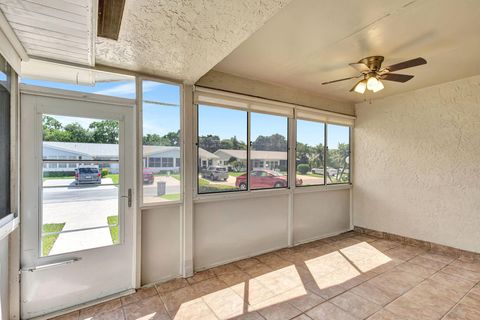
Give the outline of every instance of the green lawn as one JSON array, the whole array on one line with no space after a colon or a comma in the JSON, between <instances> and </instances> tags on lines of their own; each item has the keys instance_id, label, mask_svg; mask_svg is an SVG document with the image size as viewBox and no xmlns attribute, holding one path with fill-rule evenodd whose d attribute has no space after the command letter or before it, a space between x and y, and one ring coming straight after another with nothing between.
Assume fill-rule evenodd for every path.
<instances>
[{"instance_id":1,"label":"green lawn","mask_svg":"<svg viewBox=\"0 0 480 320\"><path fill-rule=\"evenodd\" d=\"M54 177L50 177L46 176L48 177L43 177L43 181L57 179L75 179L75 177L74 176L70 176Z\"/></svg>"},{"instance_id":2,"label":"green lawn","mask_svg":"<svg viewBox=\"0 0 480 320\"><path fill-rule=\"evenodd\" d=\"M237 177L246 173L247 172L229 172L228 174L230 175L228 176Z\"/></svg>"},{"instance_id":3,"label":"green lawn","mask_svg":"<svg viewBox=\"0 0 480 320\"><path fill-rule=\"evenodd\" d=\"M118 216L114 215L116 216L108 216L107 219L109 227L112 240L113 244L117 244L119 243L118 226Z\"/></svg>"},{"instance_id":4,"label":"green lawn","mask_svg":"<svg viewBox=\"0 0 480 320\"><path fill-rule=\"evenodd\" d=\"M58 233L56 234L52 234L43 236L42 239L42 256L48 256L53 246L59 235ZM60 223L56 224L44 224L42 228L43 233L47 233L60 232L62 231L64 226L65 226L65 223Z\"/></svg>"},{"instance_id":5,"label":"green lawn","mask_svg":"<svg viewBox=\"0 0 480 320\"><path fill-rule=\"evenodd\" d=\"M306 174L308 176L320 178L323 178L324 176L320 174L317 174L311 173L310 172ZM298 173L296 174L302 174L300 173L296 172Z\"/></svg>"},{"instance_id":6,"label":"green lawn","mask_svg":"<svg viewBox=\"0 0 480 320\"><path fill-rule=\"evenodd\" d=\"M211 183L209 180L202 178L199 177L199 192L201 193L216 192L230 190L238 189L238 188L234 186L224 185L216 183Z\"/></svg>"},{"instance_id":7,"label":"green lawn","mask_svg":"<svg viewBox=\"0 0 480 320\"><path fill-rule=\"evenodd\" d=\"M115 184L119 184L119 174L110 174L110 173L103 178L110 178L112 179L112 183Z\"/></svg>"},{"instance_id":8,"label":"green lawn","mask_svg":"<svg viewBox=\"0 0 480 320\"><path fill-rule=\"evenodd\" d=\"M166 194L159 197L166 200L173 201L180 200L180 194Z\"/></svg>"}]
</instances>

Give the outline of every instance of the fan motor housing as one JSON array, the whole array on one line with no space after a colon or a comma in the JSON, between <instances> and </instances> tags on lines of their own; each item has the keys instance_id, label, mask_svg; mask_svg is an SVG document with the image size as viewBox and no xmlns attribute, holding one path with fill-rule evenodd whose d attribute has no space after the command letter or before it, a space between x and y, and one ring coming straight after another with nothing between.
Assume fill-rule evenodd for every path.
<instances>
[{"instance_id":1,"label":"fan motor housing","mask_svg":"<svg viewBox=\"0 0 480 320\"><path fill-rule=\"evenodd\" d=\"M382 64L384 60L384 57L382 56L370 56L360 60L358 63L362 63L368 66L372 71L376 71L380 70Z\"/></svg>"}]
</instances>

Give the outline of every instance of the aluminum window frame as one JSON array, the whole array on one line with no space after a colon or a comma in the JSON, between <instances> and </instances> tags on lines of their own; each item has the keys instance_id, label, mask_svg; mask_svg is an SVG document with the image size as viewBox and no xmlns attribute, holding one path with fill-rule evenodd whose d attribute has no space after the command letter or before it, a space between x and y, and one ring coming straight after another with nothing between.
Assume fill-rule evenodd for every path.
<instances>
[{"instance_id":1,"label":"aluminum window frame","mask_svg":"<svg viewBox=\"0 0 480 320\"><path fill-rule=\"evenodd\" d=\"M324 168L325 186L346 185L351 185L352 183L352 141L353 135L352 137L353 127L351 126L346 125L331 123L326 123L325 126L325 140L324 155L325 163ZM348 152L349 161L348 166L349 172L348 177L348 181L344 182L327 183L326 175L327 169L328 146L327 142L328 136L328 125L331 125L344 127L348 128L349 131L348 136L349 140L348 147L349 145Z\"/></svg>"},{"instance_id":2,"label":"aluminum window frame","mask_svg":"<svg viewBox=\"0 0 480 320\"><path fill-rule=\"evenodd\" d=\"M323 187L327 186L326 181L326 131L327 123L322 121L314 120L298 119L294 119L295 123L295 162L294 166L295 178L295 187L298 188L306 188L319 187ZM298 137L298 120L320 123L324 125L324 135L323 144L324 142L323 149L323 183L321 184L299 185L296 184L297 176L297 170L296 157L297 153Z\"/></svg>"},{"instance_id":3,"label":"aluminum window frame","mask_svg":"<svg viewBox=\"0 0 480 320\"><path fill-rule=\"evenodd\" d=\"M291 189L291 182L290 165L291 161L290 150L291 150L290 143L291 124L289 120L294 118L283 115L275 114L265 112L253 111L235 108L222 105L208 104L204 103L200 104L194 103L195 120L194 129L195 135L194 139L195 143L195 172L196 182L194 192L196 199L204 197L209 197L215 195L240 193L241 194L256 192L263 192L267 191L278 192L282 190L287 190ZM247 120L247 137L246 146L247 156L246 161L247 185L247 189L243 190L237 189L208 192L200 192L200 179L199 172L200 174L199 153L200 144L199 137L200 139L199 130L199 108L202 106L220 108L246 112ZM252 145L253 141L251 141L251 113L255 113L281 117L285 118L287 126L286 138L287 146L287 182L285 186L280 188L270 187L272 188L266 188L252 189L251 186L252 158L251 160Z\"/></svg>"},{"instance_id":4,"label":"aluminum window frame","mask_svg":"<svg viewBox=\"0 0 480 320\"><path fill-rule=\"evenodd\" d=\"M234 193L240 192L243 193L250 192L250 176L249 172L250 168L250 151L251 147L249 142L250 138L250 112L246 110L239 109L222 106L211 104L194 104L195 114L194 116L195 126L194 130L195 134L194 140L195 142L195 170L194 168L195 180L196 180L194 194L197 196L203 196L223 194ZM201 106L212 107L239 111L246 112L247 120L247 135L246 148L247 155L246 159L247 189L244 190L238 189L227 190L210 192L200 192L200 179L199 150L200 146L199 121L199 109ZM211 166L207 160L207 168Z\"/></svg>"},{"instance_id":5,"label":"aluminum window frame","mask_svg":"<svg viewBox=\"0 0 480 320\"><path fill-rule=\"evenodd\" d=\"M137 112L136 114L137 136L137 193L138 209L142 210L175 205L181 205L184 203L185 193L184 179L185 175L185 161L184 156L185 152L184 147L184 120L186 111L185 110L184 97L185 87L183 83L177 82L162 78L134 74L136 83L136 104ZM178 200L166 201L144 202L143 189L143 172L144 168L143 145L143 81L157 82L158 83L172 85L179 87L179 128L180 132L179 137L180 159L180 168L179 172L180 178L180 195Z\"/></svg>"}]
</instances>

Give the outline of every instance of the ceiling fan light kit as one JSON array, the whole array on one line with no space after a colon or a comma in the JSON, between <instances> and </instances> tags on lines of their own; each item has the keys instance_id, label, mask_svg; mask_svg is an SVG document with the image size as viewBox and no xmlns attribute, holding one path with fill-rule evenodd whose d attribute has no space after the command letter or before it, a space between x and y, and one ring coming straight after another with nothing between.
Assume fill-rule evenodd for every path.
<instances>
[{"instance_id":1,"label":"ceiling fan light kit","mask_svg":"<svg viewBox=\"0 0 480 320\"><path fill-rule=\"evenodd\" d=\"M381 66L384 60L384 56L371 56L362 59L356 63L350 63L349 65L361 73L359 76L350 77L321 83L323 85L358 78L363 76L364 79L356 83L354 87L350 90L362 94L364 94L367 89L374 92L374 93L384 89L384 85L381 80L391 81L404 83L415 77L412 75L396 74L391 72L417 66L428 63L425 59L420 57L399 63L383 68Z\"/></svg>"}]
</instances>

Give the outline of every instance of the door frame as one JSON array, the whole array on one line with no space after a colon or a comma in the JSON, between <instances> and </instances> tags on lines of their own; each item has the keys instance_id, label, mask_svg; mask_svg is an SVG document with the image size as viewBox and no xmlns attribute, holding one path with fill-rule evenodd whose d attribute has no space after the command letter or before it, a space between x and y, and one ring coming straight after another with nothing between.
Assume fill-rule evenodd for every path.
<instances>
[{"instance_id":1,"label":"door frame","mask_svg":"<svg viewBox=\"0 0 480 320\"><path fill-rule=\"evenodd\" d=\"M133 289L139 286L140 281L138 269L137 253L139 244L136 234L138 217L138 204L136 199L137 185L137 179L136 174L137 160L135 154L137 149L136 142L136 100L65 90L27 85L20 85L20 101L23 101L23 95L36 97L73 100L79 102L94 103L118 107L131 109L129 116L130 120L128 124L124 120L124 127L130 130L131 136L123 135L124 143L119 146L119 154L123 154L125 168L123 171L129 171L129 178L128 184L123 182L124 188L123 193L127 192L128 189L132 189L132 205L130 208L126 205L126 201L119 201L119 210L123 210L123 220L127 215L131 215L131 225L128 226L129 242L131 242L131 253L129 249L131 260L131 273L129 276L130 289L128 290L70 307L64 310L56 311L48 315L61 314L68 310L74 310L119 296L131 293ZM36 220L39 230L41 230L40 220L41 218L40 213L41 195L39 192L41 189L41 180L42 164L38 156L42 152L39 150L35 150L35 165L33 178L36 182L37 188L34 206L38 215ZM64 256L75 255L75 253L94 250L103 248L95 248L51 256L42 257L39 255L41 234L36 234L37 238L37 250L33 261L38 262L42 261L40 265L54 263L59 260L66 260ZM35 147L37 148L42 139L38 132L41 132L41 128L37 128L39 115L37 109L34 116L36 127L33 129L36 135ZM31 263L30 259L25 259L23 249L20 247L21 264L22 268L28 267L35 264ZM124 221L118 221L124 225L119 235L121 240L120 244L125 243L125 235L127 226L125 226ZM99 110L98 117L101 118L103 113L106 118L113 119L112 113ZM126 142L133 153L128 154L120 150ZM82 117L82 110L78 110L75 114L65 112L65 115ZM22 176L22 161L20 161L20 176ZM120 180L127 178L121 175ZM24 107L20 105L20 111ZM40 182L36 180L40 176ZM133 165L130 169L128 164ZM58 115L63 115L59 111ZM119 193L119 197L124 195ZM22 227L19 233L22 233ZM88 110L85 115L89 114Z\"/></svg>"}]
</instances>

